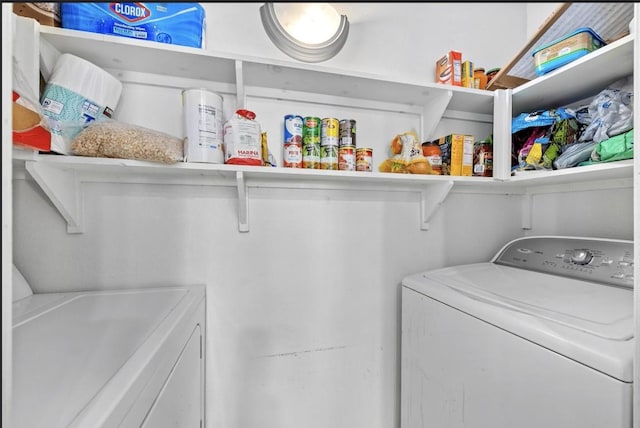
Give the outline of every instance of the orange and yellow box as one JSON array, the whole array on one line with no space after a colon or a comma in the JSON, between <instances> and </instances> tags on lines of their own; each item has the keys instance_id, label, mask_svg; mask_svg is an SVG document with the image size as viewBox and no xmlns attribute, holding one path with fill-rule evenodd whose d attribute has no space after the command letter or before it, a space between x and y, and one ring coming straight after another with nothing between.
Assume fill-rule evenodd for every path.
<instances>
[{"instance_id":1,"label":"orange and yellow box","mask_svg":"<svg viewBox=\"0 0 640 428\"><path fill-rule=\"evenodd\" d=\"M462 86L462 56L461 52L452 50L437 61L436 60L435 75L435 83L450 84L456 86Z\"/></svg>"},{"instance_id":2,"label":"orange and yellow box","mask_svg":"<svg viewBox=\"0 0 640 428\"><path fill-rule=\"evenodd\" d=\"M458 134L449 134L436 140L441 148L442 170L443 175L460 176L472 176L473 166L473 148L474 138L472 135Z\"/></svg>"}]
</instances>

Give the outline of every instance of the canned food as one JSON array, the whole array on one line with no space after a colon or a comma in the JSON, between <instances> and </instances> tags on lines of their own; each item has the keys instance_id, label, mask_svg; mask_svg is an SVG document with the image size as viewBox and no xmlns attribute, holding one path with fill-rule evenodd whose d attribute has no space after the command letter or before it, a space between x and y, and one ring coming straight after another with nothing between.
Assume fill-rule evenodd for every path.
<instances>
[{"instance_id":1,"label":"canned food","mask_svg":"<svg viewBox=\"0 0 640 428\"><path fill-rule=\"evenodd\" d=\"M302 116L290 114L284 117L284 142L286 143L293 142L302 143L303 123L304 120Z\"/></svg>"},{"instance_id":2,"label":"canned food","mask_svg":"<svg viewBox=\"0 0 640 428\"><path fill-rule=\"evenodd\" d=\"M339 142L339 123L338 119L334 118L323 118L321 125L321 145L324 146L338 146Z\"/></svg>"},{"instance_id":3,"label":"canned food","mask_svg":"<svg viewBox=\"0 0 640 428\"><path fill-rule=\"evenodd\" d=\"M314 169L320 169L320 144L321 120L317 117L304 117L302 139L303 140L302 147L302 164L303 168Z\"/></svg>"},{"instance_id":4,"label":"canned food","mask_svg":"<svg viewBox=\"0 0 640 428\"><path fill-rule=\"evenodd\" d=\"M321 122L320 118L316 117L305 117L303 122L302 135L303 144L308 143L320 143L320 134L321 130L320 126Z\"/></svg>"},{"instance_id":5,"label":"canned food","mask_svg":"<svg viewBox=\"0 0 640 428\"><path fill-rule=\"evenodd\" d=\"M319 143L307 143L303 144L302 153L302 167L309 169L320 169L320 151L321 147Z\"/></svg>"},{"instance_id":6,"label":"canned food","mask_svg":"<svg viewBox=\"0 0 640 428\"><path fill-rule=\"evenodd\" d=\"M372 148L356 148L356 170L361 171L372 172Z\"/></svg>"},{"instance_id":7,"label":"canned food","mask_svg":"<svg viewBox=\"0 0 640 428\"><path fill-rule=\"evenodd\" d=\"M302 168L302 146L303 124L304 120L302 116L296 115L286 115L284 118L284 131L283 160L283 166L293 168Z\"/></svg>"},{"instance_id":8,"label":"canned food","mask_svg":"<svg viewBox=\"0 0 640 428\"><path fill-rule=\"evenodd\" d=\"M356 121L352 119L344 119L339 122L339 133L340 137L339 146L356 146Z\"/></svg>"},{"instance_id":9,"label":"canned food","mask_svg":"<svg viewBox=\"0 0 640 428\"><path fill-rule=\"evenodd\" d=\"M322 145L320 152L320 169L329 170L338 170L338 145Z\"/></svg>"},{"instance_id":10,"label":"canned food","mask_svg":"<svg viewBox=\"0 0 640 428\"><path fill-rule=\"evenodd\" d=\"M283 147L283 166L291 168L302 168L303 164L303 147L301 143L292 142L290 143L285 143Z\"/></svg>"},{"instance_id":11,"label":"canned food","mask_svg":"<svg viewBox=\"0 0 640 428\"><path fill-rule=\"evenodd\" d=\"M352 145L348 146L344 145L339 147L338 152L338 169L345 171L355 171L356 169L355 161L356 151L356 147Z\"/></svg>"}]
</instances>

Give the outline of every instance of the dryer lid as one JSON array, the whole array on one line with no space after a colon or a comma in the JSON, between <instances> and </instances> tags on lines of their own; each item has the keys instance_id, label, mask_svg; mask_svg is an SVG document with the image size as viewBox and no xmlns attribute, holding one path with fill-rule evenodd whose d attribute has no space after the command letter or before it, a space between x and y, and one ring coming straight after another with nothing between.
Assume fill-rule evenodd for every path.
<instances>
[{"instance_id":1,"label":"dryer lid","mask_svg":"<svg viewBox=\"0 0 640 428\"><path fill-rule=\"evenodd\" d=\"M113 382L117 374L161 325L186 297L190 290L186 288L167 288L161 289L127 290L91 292L36 294L16 302L19 306L18 314L13 321L13 353L20 358L14 358L13 377L14 382L12 415L15 426L35 427L72 426L74 420L109 382ZM145 355L144 359L151 359L152 355ZM126 382L134 382L130 376Z\"/></svg>"},{"instance_id":2,"label":"dryer lid","mask_svg":"<svg viewBox=\"0 0 640 428\"><path fill-rule=\"evenodd\" d=\"M633 289L612 286L489 263L479 263L444 268L413 275L403 279L403 285L414 290L534 342L626 381L632 382L631 364L633 349Z\"/></svg>"}]
</instances>

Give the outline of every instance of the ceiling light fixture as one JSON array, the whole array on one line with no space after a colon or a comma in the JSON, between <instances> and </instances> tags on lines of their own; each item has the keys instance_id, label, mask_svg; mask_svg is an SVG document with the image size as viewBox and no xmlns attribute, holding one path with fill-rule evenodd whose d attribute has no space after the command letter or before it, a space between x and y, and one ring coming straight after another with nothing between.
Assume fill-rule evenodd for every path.
<instances>
[{"instance_id":1,"label":"ceiling light fixture","mask_svg":"<svg viewBox=\"0 0 640 428\"><path fill-rule=\"evenodd\" d=\"M306 62L318 62L327 60L333 57L342 49L348 36L349 24L347 17L338 13L329 3L265 3L260 9L261 19L266 32L273 43L286 54L295 59Z\"/></svg>"}]
</instances>

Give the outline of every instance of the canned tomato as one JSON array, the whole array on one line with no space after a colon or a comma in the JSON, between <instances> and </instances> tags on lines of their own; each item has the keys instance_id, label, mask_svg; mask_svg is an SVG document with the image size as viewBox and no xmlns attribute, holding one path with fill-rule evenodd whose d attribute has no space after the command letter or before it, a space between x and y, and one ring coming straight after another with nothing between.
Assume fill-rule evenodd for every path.
<instances>
[{"instance_id":1,"label":"canned tomato","mask_svg":"<svg viewBox=\"0 0 640 428\"><path fill-rule=\"evenodd\" d=\"M339 143L340 146L356 146L356 121L352 119L344 119L339 122L339 134L340 138Z\"/></svg>"},{"instance_id":2,"label":"canned tomato","mask_svg":"<svg viewBox=\"0 0 640 428\"><path fill-rule=\"evenodd\" d=\"M356 148L356 170L361 171L372 172L372 148Z\"/></svg>"},{"instance_id":3,"label":"canned tomato","mask_svg":"<svg viewBox=\"0 0 640 428\"><path fill-rule=\"evenodd\" d=\"M338 119L334 118L323 118L321 125L321 146L338 146L339 142L339 123Z\"/></svg>"},{"instance_id":4,"label":"canned tomato","mask_svg":"<svg viewBox=\"0 0 640 428\"><path fill-rule=\"evenodd\" d=\"M346 171L355 171L356 169L355 161L356 151L356 147L352 145L348 146L344 145L339 147L338 152L338 169Z\"/></svg>"},{"instance_id":5,"label":"canned tomato","mask_svg":"<svg viewBox=\"0 0 640 428\"><path fill-rule=\"evenodd\" d=\"M320 151L320 169L329 170L338 170L338 145L322 145Z\"/></svg>"},{"instance_id":6,"label":"canned tomato","mask_svg":"<svg viewBox=\"0 0 640 428\"><path fill-rule=\"evenodd\" d=\"M304 120L302 116L296 115L286 115L284 118L284 126L283 167L302 168L302 144L303 124Z\"/></svg>"},{"instance_id":7,"label":"canned tomato","mask_svg":"<svg viewBox=\"0 0 640 428\"><path fill-rule=\"evenodd\" d=\"M283 166L291 168L302 168L303 164L303 148L301 143L290 142L292 143L285 143L283 147Z\"/></svg>"}]
</instances>

